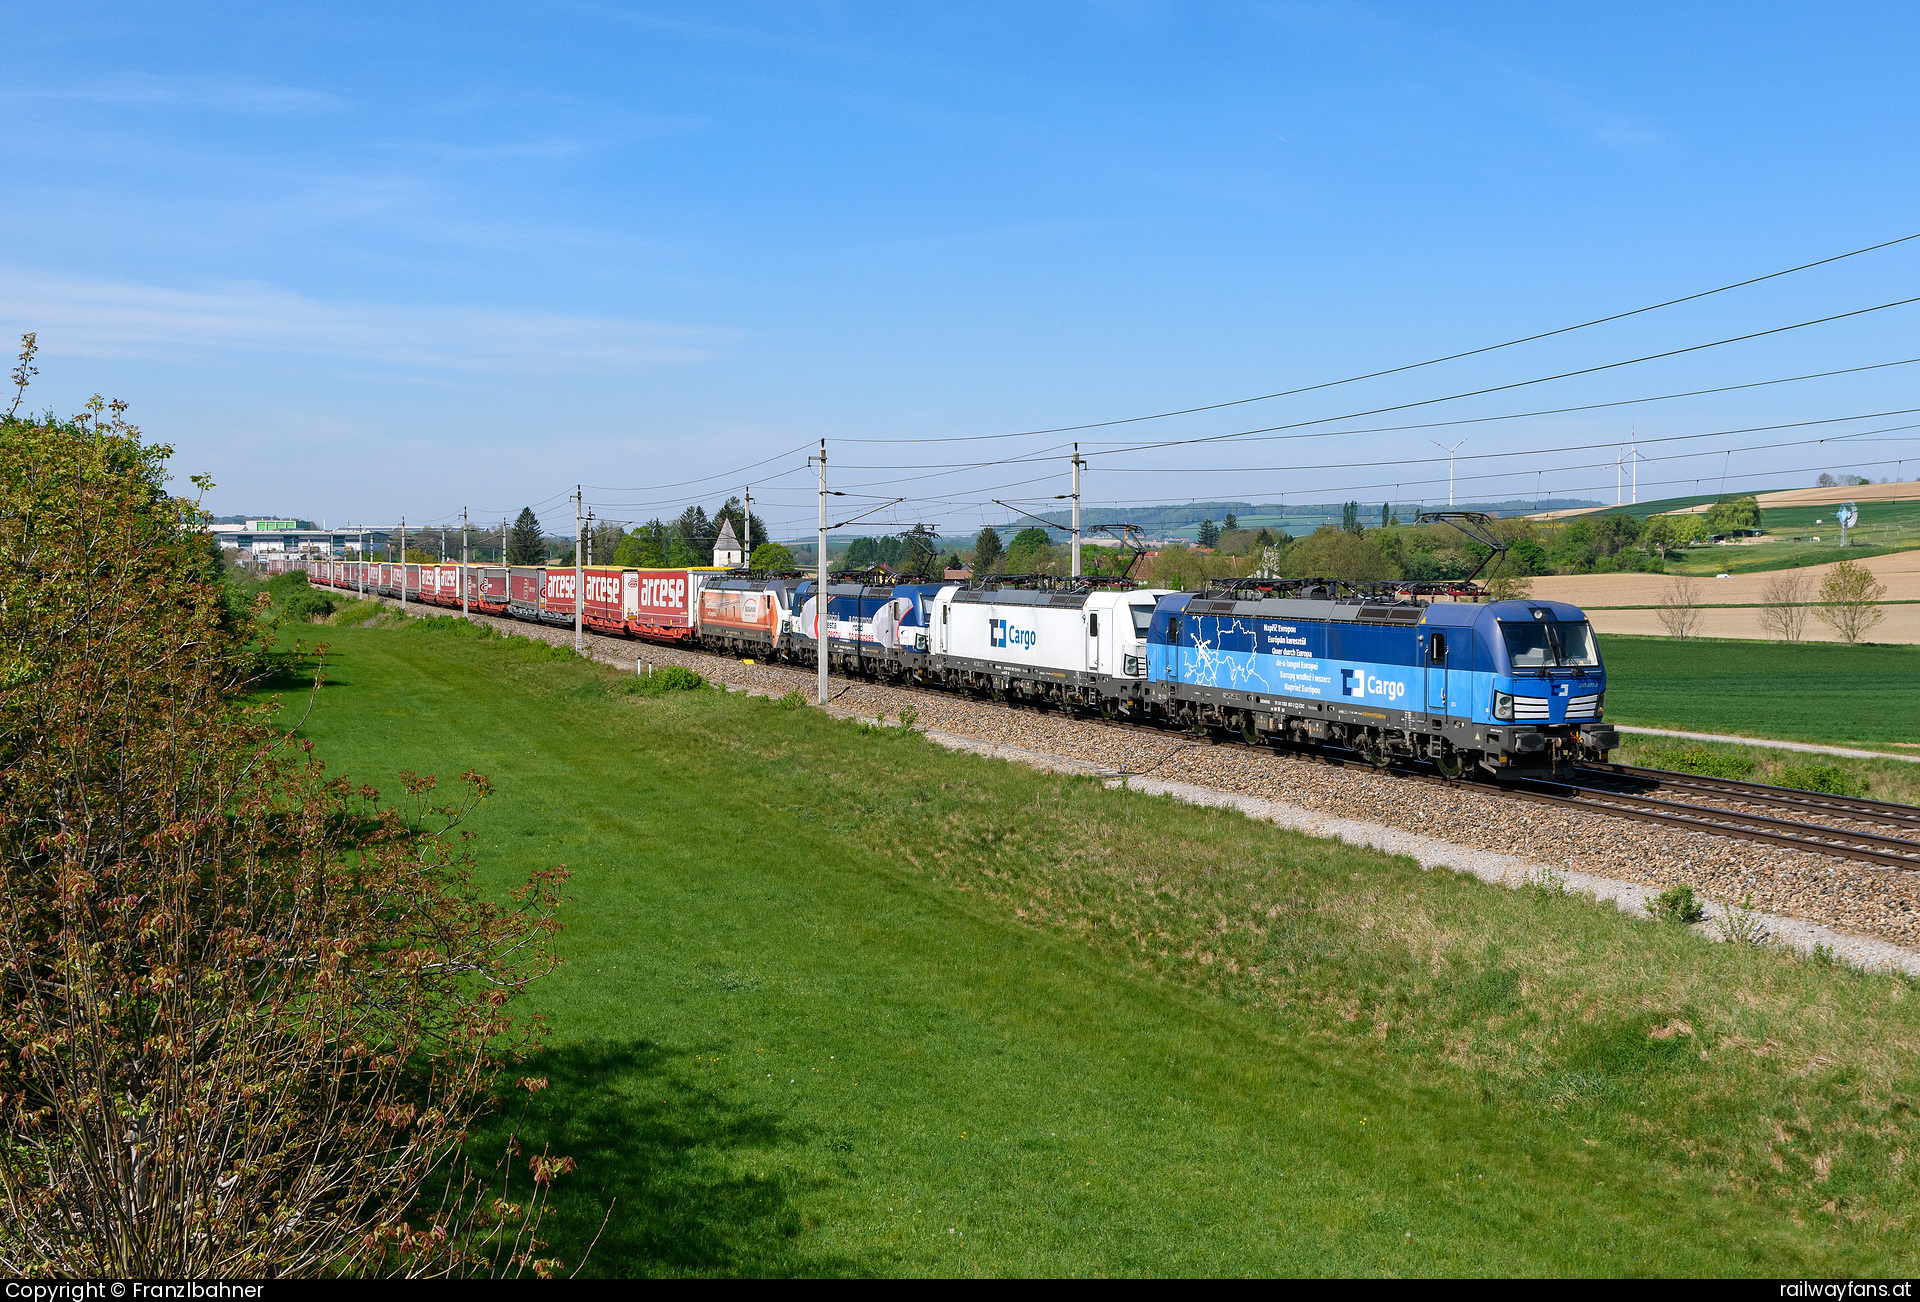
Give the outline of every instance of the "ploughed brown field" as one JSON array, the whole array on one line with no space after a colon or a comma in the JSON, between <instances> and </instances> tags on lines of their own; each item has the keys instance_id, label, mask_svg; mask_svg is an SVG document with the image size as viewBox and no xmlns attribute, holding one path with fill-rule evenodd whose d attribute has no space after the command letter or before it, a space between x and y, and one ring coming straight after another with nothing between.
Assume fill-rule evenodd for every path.
<instances>
[{"instance_id":1,"label":"ploughed brown field","mask_svg":"<svg viewBox=\"0 0 1920 1302\"><path fill-rule=\"evenodd\" d=\"M1531 580L1534 597L1571 602L1587 610L1596 630L1603 633L1665 635L1654 609L1605 609L1609 607L1651 607L1662 600L1675 578L1662 574L1621 574L1543 576ZM1703 609L1695 637L1771 639L1759 622L1763 588L1778 571L1693 579ZM1887 585L1886 602L1920 602L1920 549L1868 558L1857 562ZM1869 640L1881 643L1920 643L1920 605L1886 605L1884 620L1869 633ZM1832 629L1810 617L1805 635L1808 640L1838 640ZM1816 600L1818 585L1832 567L1831 563L1805 567ZM1805 490L1809 492L1840 492L1836 490Z\"/></svg>"}]
</instances>

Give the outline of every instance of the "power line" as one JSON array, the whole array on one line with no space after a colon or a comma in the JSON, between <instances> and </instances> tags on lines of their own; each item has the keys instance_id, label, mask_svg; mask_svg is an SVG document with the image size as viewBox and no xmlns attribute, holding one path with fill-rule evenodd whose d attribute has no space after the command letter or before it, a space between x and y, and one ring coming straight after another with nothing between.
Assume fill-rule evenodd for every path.
<instances>
[{"instance_id":1,"label":"power line","mask_svg":"<svg viewBox=\"0 0 1920 1302\"><path fill-rule=\"evenodd\" d=\"M839 441L865 443L903 443L958 442L1040 436L1116 426L1194 414L1303 394L1442 364L1625 319L1764 282L1920 239L1920 233L1916 233L1771 273L1600 318L1473 349L1340 379L1251 397L1138 416L1082 424L989 435L957 436L928 439L848 439Z\"/></svg>"},{"instance_id":2,"label":"power line","mask_svg":"<svg viewBox=\"0 0 1920 1302\"><path fill-rule=\"evenodd\" d=\"M1290 426L1278 426L1242 431L1230 436L1252 442L1335 437L1346 435L1391 432L1408 432L1597 410L1708 395L1919 364L1920 357L1840 369L1688 391L1496 415L1391 426L1299 433L1274 434L1269 431L1294 428ZM1087 446L1110 446L1119 451L1170 445L1125 443L1103 444L1094 441Z\"/></svg>"},{"instance_id":3,"label":"power line","mask_svg":"<svg viewBox=\"0 0 1920 1302\"><path fill-rule=\"evenodd\" d=\"M1172 474L1257 473L1340 468L1346 466L1425 464L1443 461L1445 457L1425 458L1396 457L1385 461L1357 462L1349 459L1331 463L1229 467L1175 467L1171 468L1102 466L1103 473L1128 474ZM1731 428L1684 435L1639 439L1640 444L1670 443L1781 429L1799 428L1920 412L1920 408L1898 409L1752 427ZM1616 440L1595 444L1523 449L1460 456L1460 460L1472 460L1541 455L1557 452L1587 450L1617 446Z\"/></svg>"},{"instance_id":4,"label":"power line","mask_svg":"<svg viewBox=\"0 0 1920 1302\"><path fill-rule=\"evenodd\" d=\"M738 468L690 480L673 483L651 485L641 488L633 488L621 486L583 485L582 488L593 488L597 491L622 492L637 491L648 492L703 483L738 475L789 456L795 455L812 447L814 442L810 441L796 448Z\"/></svg>"},{"instance_id":5,"label":"power line","mask_svg":"<svg viewBox=\"0 0 1920 1302\"><path fill-rule=\"evenodd\" d=\"M1919 296L1728 338L1532 379L1499 385L1433 398L1272 427L1254 431L1141 443L1091 455L1106 456L1126 452L1226 441L1246 437L1250 433L1263 434L1410 409L1567 379L1765 337L1920 302Z\"/></svg>"}]
</instances>

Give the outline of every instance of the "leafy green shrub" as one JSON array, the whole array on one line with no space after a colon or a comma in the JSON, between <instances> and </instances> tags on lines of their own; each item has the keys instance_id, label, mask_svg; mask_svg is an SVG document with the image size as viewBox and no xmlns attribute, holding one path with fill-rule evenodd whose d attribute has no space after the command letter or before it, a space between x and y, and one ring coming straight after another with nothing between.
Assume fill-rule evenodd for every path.
<instances>
[{"instance_id":1,"label":"leafy green shrub","mask_svg":"<svg viewBox=\"0 0 1920 1302\"><path fill-rule=\"evenodd\" d=\"M1646 906L1656 919L1688 925L1699 922L1704 916L1704 908L1689 885L1681 884L1669 888L1660 895L1646 899Z\"/></svg>"},{"instance_id":2,"label":"leafy green shrub","mask_svg":"<svg viewBox=\"0 0 1920 1302\"><path fill-rule=\"evenodd\" d=\"M1801 765L1789 764L1780 767L1774 776L1777 785L1813 792L1849 797L1865 797L1869 786L1865 779L1836 765L1824 764Z\"/></svg>"},{"instance_id":3,"label":"leafy green shrub","mask_svg":"<svg viewBox=\"0 0 1920 1302\"><path fill-rule=\"evenodd\" d=\"M912 729L917 722L919 715L917 709L908 708L899 712L899 721L903 728Z\"/></svg>"},{"instance_id":4,"label":"leafy green shrub","mask_svg":"<svg viewBox=\"0 0 1920 1302\"><path fill-rule=\"evenodd\" d=\"M272 603L272 611L289 622L306 623L324 617L333 611L337 603L333 595L311 587L304 571L289 571L266 582L265 589Z\"/></svg>"},{"instance_id":5,"label":"leafy green shrub","mask_svg":"<svg viewBox=\"0 0 1920 1302\"><path fill-rule=\"evenodd\" d=\"M671 692L697 689L706 685L706 681L698 674L682 666L668 665L654 668L652 672L638 674L633 680L629 694L648 696L660 696Z\"/></svg>"},{"instance_id":6,"label":"leafy green shrub","mask_svg":"<svg viewBox=\"0 0 1920 1302\"><path fill-rule=\"evenodd\" d=\"M1739 755L1713 751L1703 746L1693 746L1676 750L1649 754L1650 766L1717 778L1735 780L1747 777L1756 768L1756 761Z\"/></svg>"},{"instance_id":7,"label":"leafy green shrub","mask_svg":"<svg viewBox=\"0 0 1920 1302\"><path fill-rule=\"evenodd\" d=\"M262 667L292 674L311 659L293 651L256 655L267 628L232 614L236 589L208 548L205 513L167 492L166 455L98 397L72 422L24 422L0 408L0 664L0 972L0 1207L0 1273L18 1275L187 1277L538 1272L539 1197L508 1213L502 1185L472 1175L461 1151L529 1037L508 1018L507 1001L548 967L563 871L536 873L508 904L474 885L478 867L458 828L492 784L468 771L465 797L434 798L435 777L403 772L397 801L322 767L269 701L248 698ZM291 617L315 610L297 577L244 592ZM537 1180L564 1169L559 1159L527 1155ZM27 335L15 384L24 387L34 348ZM112 594L112 618L97 617L101 593Z\"/></svg>"}]
</instances>

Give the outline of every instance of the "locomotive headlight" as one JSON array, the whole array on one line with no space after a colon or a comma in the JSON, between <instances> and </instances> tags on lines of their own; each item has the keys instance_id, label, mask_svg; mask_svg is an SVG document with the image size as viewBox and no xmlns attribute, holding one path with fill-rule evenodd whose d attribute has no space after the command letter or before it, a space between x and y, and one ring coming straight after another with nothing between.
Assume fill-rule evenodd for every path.
<instances>
[{"instance_id":1,"label":"locomotive headlight","mask_svg":"<svg viewBox=\"0 0 1920 1302\"><path fill-rule=\"evenodd\" d=\"M1496 691L1494 695L1493 708L1493 714L1495 718L1505 721L1511 721L1514 717L1514 700L1512 694Z\"/></svg>"},{"instance_id":2,"label":"locomotive headlight","mask_svg":"<svg viewBox=\"0 0 1920 1302\"><path fill-rule=\"evenodd\" d=\"M1596 702L1594 714L1594 718L1598 720L1602 718L1604 714L1604 710L1605 692L1599 693Z\"/></svg>"}]
</instances>

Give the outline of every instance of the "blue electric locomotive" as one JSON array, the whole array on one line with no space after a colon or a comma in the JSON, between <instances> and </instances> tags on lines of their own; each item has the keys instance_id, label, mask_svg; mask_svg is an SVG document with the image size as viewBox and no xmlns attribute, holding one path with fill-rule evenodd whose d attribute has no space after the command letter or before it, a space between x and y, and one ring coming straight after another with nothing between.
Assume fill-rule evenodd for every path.
<instances>
[{"instance_id":1,"label":"blue electric locomotive","mask_svg":"<svg viewBox=\"0 0 1920 1302\"><path fill-rule=\"evenodd\" d=\"M1602 723L1606 674L1589 624L1579 608L1554 601L1514 600L1475 604L1435 601L1426 605L1385 588L1367 592L1330 584L1301 595L1254 591L1173 595L1160 601L1148 633L1148 698L1169 715L1191 725L1234 727L1251 742L1269 736L1344 744L1382 766L1397 757L1428 759L1449 776L1475 764L1495 772L1547 769L1578 759L1601 760L1617 743L1617 732Z\"/></svg>"}]
</instances>

